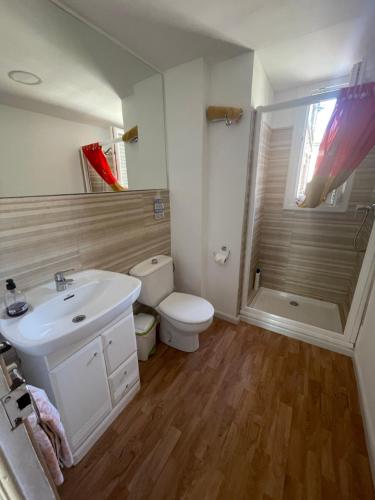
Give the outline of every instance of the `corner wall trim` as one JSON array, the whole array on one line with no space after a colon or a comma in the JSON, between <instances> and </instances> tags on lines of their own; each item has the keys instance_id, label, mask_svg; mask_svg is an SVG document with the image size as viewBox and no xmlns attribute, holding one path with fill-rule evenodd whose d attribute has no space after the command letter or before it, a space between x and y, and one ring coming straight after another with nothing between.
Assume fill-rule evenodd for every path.
<instances>
[{"instance_id":1,"label":"corner wall trim","mask_svg":"<svg viewBox=\"0 0 375 500\"><path fill-rule=\"evenodd\" d=\"M365 394L363 390L363 380L359 366L357 360L355 352L353 358L354 369L357 385L358 394L364 429L369 459L373 482L375 487L375 430L372 425L371 421L370 412Z\"/></svg>"},{"instance_id":2,"label":"corner wall trim","mask_svg":"<svg viewBox=\"0 0 375 500\"><path fill-rule=\"evenodd\" d=\"M214 316L220 319L222 319L236 325L239 324L240 320L240 318L239 316L235 316L229 315L225 313L220 312L215 310Z\"/></svg>"}]
</instances>

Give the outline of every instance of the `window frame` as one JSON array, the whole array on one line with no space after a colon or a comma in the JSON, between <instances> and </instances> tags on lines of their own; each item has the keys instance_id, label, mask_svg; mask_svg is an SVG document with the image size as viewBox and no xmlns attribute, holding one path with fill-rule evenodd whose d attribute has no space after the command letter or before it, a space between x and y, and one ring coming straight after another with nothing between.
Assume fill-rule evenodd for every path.
<instances>
[{"instance_id":1,"label":"window frame","mask_svg":"<svg viewBox=\"0 0 375 500\"><path fill-rule=\"evenodd\" d=\"M348 209L351 193L354 177L353 173L345 183L340 195L340 200L336 205L331 205L326 202L314 208L299 208L296 203L298 186L302 164L302 158L304 147L307 125L308 116L310 107L317 103L314 103L295 110L295 115L289 160L286 185L284 194L283 209L287 210L331 212L346 212Z\"/></svg>"},{"instance_id":2,"label":"window frame","mask_svg":"<svg viewBox=\"0 0 375 500\"><path fill-rule=\"evenodd\" d=\"M128 172L127 168L126 155L126 150L125 153L125 160L126 180L126 184L122 177L122 173L120 163L121 154L119 148L121 144L125 147L125 143L116 143L113 146L113 153L114 161L117 177L121 184L128 188L129 186ZM113 139L117 139L118 137L124 133L124 129L116 126L112 126L111 129Z\"/></svg>"}]
</instances>

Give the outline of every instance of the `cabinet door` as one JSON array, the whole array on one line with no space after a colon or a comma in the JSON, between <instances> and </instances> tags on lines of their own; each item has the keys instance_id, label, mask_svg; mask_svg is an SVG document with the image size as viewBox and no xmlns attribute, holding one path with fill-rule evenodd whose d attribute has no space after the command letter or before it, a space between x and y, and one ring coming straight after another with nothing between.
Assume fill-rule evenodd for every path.
<instances>
[{"instance_id":1,"label":"cabinet door","mask_svg":"<svg viewBox=\"0 0 375 500\"><path fill-rule=\"evenodd\" d=\"M75 451L111 410L111 402L101 342L100 338L97 338L71 356L51 371L51 376L57 404L71 445Z\"/></svg>"},{"instance_id":2,"label":"cabinet door","mask_svg":"<svg viewBox=\"0 0 375 500\"><path fill-rule=\"evenodd\" d=\"M108 375L112 374L127 358L137 350L133 314L130 314L115 324L106 331L102 336L104 350L104 354L107 367Z\"/></svg>"}]
</instances>

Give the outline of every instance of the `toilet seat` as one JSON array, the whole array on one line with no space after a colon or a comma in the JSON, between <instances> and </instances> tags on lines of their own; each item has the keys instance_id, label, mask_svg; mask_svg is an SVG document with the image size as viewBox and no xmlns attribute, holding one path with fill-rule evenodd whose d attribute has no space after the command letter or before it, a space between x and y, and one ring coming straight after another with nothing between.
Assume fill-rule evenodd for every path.
<instances>
[{"instance_id":1,"label":"toilet seat","mask_svg":"<svg viewBox=\"0 0 375 500\"><path fill-rule=\"evenodd\" d=\"M189 325L197 325L206 323L212 320L214 313L214 307L207 301L200 297L189 294L173 292L161 302L158 307L159 312L169 318L175 321Z\"/></svg>"}]
</instances>

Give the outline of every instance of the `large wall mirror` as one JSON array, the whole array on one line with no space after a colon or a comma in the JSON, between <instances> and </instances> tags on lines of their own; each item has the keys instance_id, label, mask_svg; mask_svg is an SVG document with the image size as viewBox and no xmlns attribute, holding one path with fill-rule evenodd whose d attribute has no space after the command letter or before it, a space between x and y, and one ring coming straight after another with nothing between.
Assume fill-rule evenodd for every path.
<instances>
[{"instance_id":1,"label":"large wall mirror","mask_svg":"<svg viewBox=\"0 0 375 500\"><path fill-rule=\"evenodd\" d=\"M0 147L1 153L0 176L0 197L7 197L109 192L114 190L113 183L100 174L100 168L92 166L99 158L89 159L84 153L84 146L92 145L105 169L110 169L111 178L116 180L116 190L162 189L167 187L163 91L163 76L108 38L47 0L0 0Z\"/></svg>"}]
</instances>

